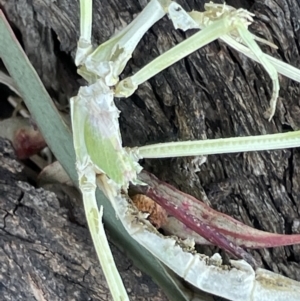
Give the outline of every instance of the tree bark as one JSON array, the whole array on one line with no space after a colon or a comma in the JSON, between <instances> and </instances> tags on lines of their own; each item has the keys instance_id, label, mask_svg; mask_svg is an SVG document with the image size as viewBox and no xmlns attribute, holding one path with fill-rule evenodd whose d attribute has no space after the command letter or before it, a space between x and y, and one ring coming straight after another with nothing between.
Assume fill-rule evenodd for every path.
<instances>
[{"instance_id":1,"label":"tree bark","mask_svg":"<svg viewBox=\"0 0 300 301\"><path fill-rule=\"evenodd\" d=\"M111 296L103 273L99 265L85 221L83 206L72 207L70 203L65 208L63 199L59 199L55 194L42 188L36 189L23 181L25 177L20 173L23 168L16 160L13 150L9 142L0 138L0 249L0 259L1 265L0 282L1 300L36 300L40 301L53 300L111 300ZM163 301L167 300L163 293L151 279L133 266L131 262L115 247L111 245L114 258L131 300L149 300Z\"/></svg>"},{"instance_id":2,"label":"tree bark","mask_svg":"<svg viewBox=\"0 0 300 301\"><path fill-rule=\"evenodd\" d=\"M152 143L171 141L220 138L274 133L300 129L299 84L280 75L281 90L274 118L269 123L264 117L264 113L268 108L271 95L272 84L267 74L261 66L235 51L220 41L216 41L185 58L140 86L134 95L127 99L116 99L116 103L121 112L120 122L123 141L126 146L139 146ZM210 156L205 164L199 166L196 158L178 158L159 160L143 160L143 166L162 180L169 182L181 190L207 202L215 209L228 214L250 226L267 231L287 234L300 233L300 186L298 178L300 172L299 149L271 151ZM62 104L67 104L69 98L77 93L79 85L83 83L76 74L76 69L73 60L79 35L79 12L78 1L62 0L53 1L47 0L22 1L18 0L0 1L9 20L20 34L25 50L48 90ZM300 42L299 20L300 10L300 1L289 0L267 1L263 0L243 1L231 0L227 4L248 9L255 14L255 21L250 28L253 33L275 43L279 49L275 50L263 45L262 49L267 53L300 68L299 54ZM105 41L113 34L132 21L133 17L145 6L147 0L113 0L109 1L94 1L93 30L93 43L97 45ZM174 29L166 16L149 30L136 49L122 76L133 74L148 62L192 34L192 30L186 33ZM293 246L251 251L261 266L300 281L300 246ZM204 1L177 1L187 10L203 10ZM210 254L218 249L201 248Z\"/></svg>"}]
</instances>

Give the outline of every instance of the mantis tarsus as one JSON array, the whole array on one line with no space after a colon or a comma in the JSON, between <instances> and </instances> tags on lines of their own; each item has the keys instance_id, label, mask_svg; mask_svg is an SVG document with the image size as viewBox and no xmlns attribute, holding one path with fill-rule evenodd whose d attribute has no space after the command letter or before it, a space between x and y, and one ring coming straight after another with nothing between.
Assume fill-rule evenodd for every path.
<instances>
[{"instance_id":1,"label":"mantis tarsus","mask_svg":"<svg viewBox=\"0 0 300 301\"><path fill-rule=\"evenodd\" d=\"M212 140L180 142L147 146L134 149L123 149L119 130L118 117L119 113L113 102L114 95L127 97L132 94L139 85L165 68L213 40L219 38L261 63L271 77L273 85L269 118L273 117L279 90L278 71L299 81L299 71L264 54L255 42L255 37L247 31L247 27L252 21L252 15L243 9L236 10L226 5L208 4L204 13L186 13L177 3L166 0L152 0L135 20L110 40L93 50L91 44L91 27L92 1L81 0L81 34L75 63L80 66L79 73L91 84L80 89L79 94L71 100L71 109L74 143L77 159L77 167L80 186L83 196L87 219L97 253L115 300L128 300L127 295L111 258L109 260L109 249L101 247L107 244L101 220L102 211L98 209L95 197L96 182L108 197L124 226L132 236L178 274L199 288L208 292L215 293L216 283L224 289L219 289L219 294L231 300L274 300L274 295L279 300L285 300L289 291L293 290L289 297L290 300L299 300L300 293L296 283L283 277L261 270L254 272L251 267L244 262L232 262L233 268L226 271L222 270L220 259L217 254L211 259L193 255L181 249L180 242L170 238L162 238L143 218L143 214L137 212L126 195L129 183L140 184L137 175L141 169L137 159L146 158L205 155L209 154L295 147L300 145L300 132L253 137L247 137ZM138 42L147 30L167 13L176 27L185 30L192 28L202 28L202 30L156 59L131 77L119 82L119 77ZM271 281L284 283L284 288L280 290ZM260 283L255 277L262 279ZM241 45L240 40L246 45Z\"/></svg>"}]
</instances>

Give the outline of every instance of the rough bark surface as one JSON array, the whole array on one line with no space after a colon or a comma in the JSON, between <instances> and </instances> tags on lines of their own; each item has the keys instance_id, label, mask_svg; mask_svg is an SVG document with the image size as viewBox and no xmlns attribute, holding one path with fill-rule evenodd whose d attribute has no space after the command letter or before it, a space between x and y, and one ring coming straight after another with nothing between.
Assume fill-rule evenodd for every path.
<instances>
[{"instance_id":1,"label":"rough bark surface","mask_svg":"<svg viewBox=\"0 0 300 301\"><path fill-rule=\"evenodd\" d=\"M271 123L265 119L263 113L268 109L271 92L271 81L261 66L231 49L222 42L217 41L192 54L140 86L133 96L125 100L116 99L116 103L121 112L120 121L124 146L136 146L158 142L182 140L242 136L281 132L300 128L299 85L280 75L281 91L275 115ZM195 158L152 160L143 161L145 168L184 191L208 202L216 209L232 216L251 226L267 231L281 233L300 233L300 154L298 149L292 150L210 156L205 164L199 167ZM78 1L64 0L51 1L47 0L0 0L9 19L19 32L26 52L43 81L54 97L66 104L69 97L76 93L80 83L73 62L79 26ZM256 14L255 22L251 27L252 32L273 42L278 46L278 51L262 45L264 51L299 68L300 32L299 28L300 2L293 0L267 0L235 1L226 2L236 7L243 7ZM100 1L94 0L93 40L95 45L104 42L115 32L131 22L133 18L146 4L147 0L122 0ZM176 31L166 16L148 32L138 46L124 72L124 76L134 73L148 62L193 33ZM300 281L300 246L252 251L257 260L266 268ZM203 10L204 1L183 0L178 2L187 10Z\"/></svg>"},{"instance_id":2,"label":"rough bark surface","mask_svg":"<svg viewBox=\"0 0 300 301\"><path fill-rule=\"evenodd\" d=\"M0 299L4 301L27 300L50 301L63 300L112 300L103 274L99 266L85 222L84 212L82 206L77 206L71 210L64 207L61 202L54 193L41 189L36 189L25 182L21 181L22 177L20 173L22 166L15 159L14 152L8 141L0 139L0 274ZM148 276L138 271L125 256L113 246L111 246L117 265L131 300L153 300L160 301L167 300L162 291L152 281Z\"/></svg>"}]
</instances>

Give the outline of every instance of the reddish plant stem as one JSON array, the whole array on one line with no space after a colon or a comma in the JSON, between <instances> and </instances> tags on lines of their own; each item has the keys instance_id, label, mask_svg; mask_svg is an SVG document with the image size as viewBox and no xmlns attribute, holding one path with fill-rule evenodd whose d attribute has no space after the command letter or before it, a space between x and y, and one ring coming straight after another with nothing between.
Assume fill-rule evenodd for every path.
<instances>
[{"instance_id":1,"label":"reddish plant stem","mask_svg":"<svg viewBox=\"0 0 300 301\"><path fill-rule=\"evenodd\" d=\"M149 185L147 186L140 186L140 190L155 201L167 211L171 215L180 221L188 228L194 231L208 241L234 255L244 259L252 264L255 262L251 255L241 248L243 247L252 248L260 248L290 245L300 243L300 234L289 235L270 233L254 229L224 214L214 210L202 202L193 197L178 190L169 184L159 180L153 175L144 171L139 174L140 180ZM186 228L183 225L181 239L190 235L184 232Z\"/></svg>"},{"instance_id":2,"label":"reddish plant stem","mask_svg":"<svg viewBox=\"0 0 300 301\"><path fill-rule=\"evenodd\" d=\"M141 187L141 188L145 194L156 202L166 210L170 214L174 216L188 227L206 239L213 244L223 249L229 253L239 258L243 259L253 266L257 266L256 262L252 255L248 253L243 249L230 241L212 225L207 223L196 216L190 213L188 209L189 204L185 203L181 204L172 202L172 200L163 188L168 188L177 191L175 188L170 185L159 180L155 177L149 173L143 172L142 175L142 180L148 184L148 186Z\"/></svg>"},{"instance_id":3,"label":"reddish plant stem","mask_svg":"<svg viewBox=\"0 0 300 301\"><path fill-rule=\"evenodd\" d=\"M230 241L221 233L214 227L202 221L198 218L190 214L181 207L175 206L165 198L152 188L148 186L148 188L146 191L146 195L151 198L166 210L170 214L174 216L188 227L200 235L213 244L223 249L229 253L239 258L242 258L250 264L256 266L256 262L252 255L248 253L242 248L234 244Z\"/></svg>"}]
</instances>

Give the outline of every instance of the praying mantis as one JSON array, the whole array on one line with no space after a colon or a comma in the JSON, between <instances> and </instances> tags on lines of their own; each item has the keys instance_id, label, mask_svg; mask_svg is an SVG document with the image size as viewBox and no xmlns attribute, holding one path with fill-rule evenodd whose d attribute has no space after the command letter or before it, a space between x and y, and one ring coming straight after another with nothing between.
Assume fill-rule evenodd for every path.
<instances>
[{"instance_id":1,"label":"praying mantis","mask_svg":"<svg viewBox=\"0 0 300 301\"><path fill-rule=\"evenodd\" d=\"M243 9L237 10L229 6L210 3L206 5L206 12L202 13L193 12L189 14L175 2L152 0L135 20L111 39L94 50L91 44L91 27L92 1L81 0L81 32L75 62L79 67L78 71L90 84L81 88L78 95L71 99L71 110L74 144L77 160L76 164L79 178L79 185L83 195L86 216L97 253L111 290L114 300L128 300L125 290L111 258L102 223L102 208L99 212L95 196L96 184L101 188L111 202L119 218L128 232L133 237L175 272L193 285L205 291L216 294L231 300L247 300L251 301L262 300L299 300L300 292L297 282L261 269L254 271L245 261L231 261L231 267L223 267L221 258L217 253L211 258L185 251L180 241L170 237L163 237L144 219L144 215L136 210L126 193L129 183L136 185L146 183L143 176L140 180L138 175L141 170L138 160L142 158L158 158L180 156L195 156L229 152L252 151L300 146L300 135L298 131L282 134L267 135L256 137L244 137L213 140L179 142L151 145L130 149L123 148L119 128L118 119L119 113L113 102L113 96L128 97L135 91L140 84L185 56L219 37L226 42L262 64L272 79L273 89L270 104L269 121L274 114L279 89L278 72L299 81L299 71L264 54L255 42L255 37L247 31L247 27L252 21L252 15ZM119 77L137 44L146 31L167 13L177 29L203 28L201 31L156 59L129 78L119 81ZM240 44L240 38L245 45Z\"/></svg>"}]
</instances>

